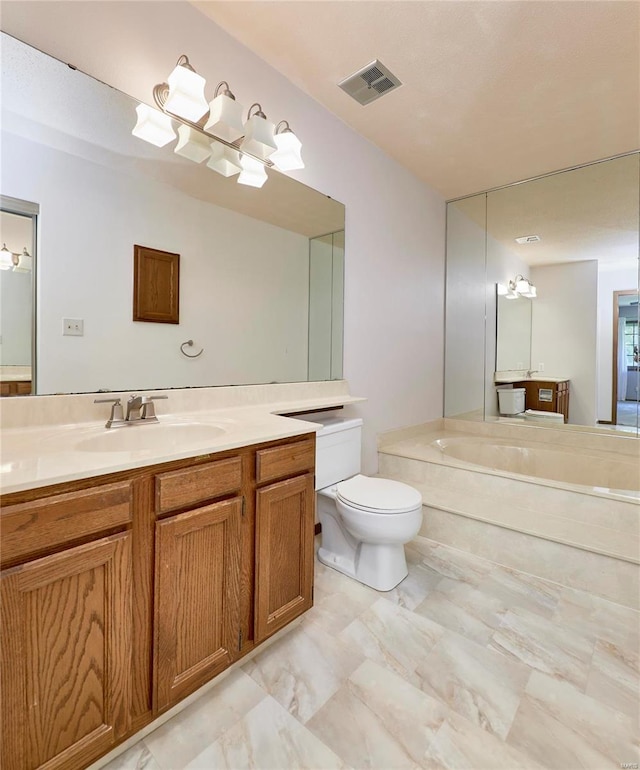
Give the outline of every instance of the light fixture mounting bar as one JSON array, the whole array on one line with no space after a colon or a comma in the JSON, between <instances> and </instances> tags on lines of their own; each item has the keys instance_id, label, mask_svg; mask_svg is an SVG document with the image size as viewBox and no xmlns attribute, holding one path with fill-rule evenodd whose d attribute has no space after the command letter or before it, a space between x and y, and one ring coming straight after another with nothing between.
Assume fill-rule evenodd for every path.
<instances>
[{"instance_id":1,"label":"light fixture mounting bar","mask_svg":"<svg viewBox=\"0 0 640 770\"><path fill-rule=\"evenodd\" d=\"M169 85L166 83L161 83L154 86L153 93L154 101L161 111L165 114L185 125L200 132L212 140L221 144L227 147L250 157L270 168L274 166L273 162L267 159L266 160L252 153L240 149L239 145L242 139L242 137L233 143L227 141L206 131L204 127L208 117L208 112L196 123L182 117L176 115L165 108L165 104L169 93Z\"/></svg>"}]
</instances>

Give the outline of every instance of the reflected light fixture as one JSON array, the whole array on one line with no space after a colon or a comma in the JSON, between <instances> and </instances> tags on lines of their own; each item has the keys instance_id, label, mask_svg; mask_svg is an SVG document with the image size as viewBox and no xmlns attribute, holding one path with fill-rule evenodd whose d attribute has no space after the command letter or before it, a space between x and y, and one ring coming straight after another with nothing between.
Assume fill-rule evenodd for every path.
<instances>
[{"instance_id":1,"label":"reflected light fixture","mask_svg":"<svg viewBox=\"0 0 640 770\"><path fill-rule=\"evenodd\" d=\"M138 118L137 122L132 132L133 135L158 147L163 147L177 137L173 128L171 118L167 115L144 104L140 104L136 107L136 111Z\"/></svg>"},{"instance_id":2,"label":"reflected light fixture","mask_svg":"<svg viewBox=\"0 0 640 770\"><path fill-rule=\"evenodd\" d=\"M537 292L536 288L528 278L526 278L519 273L514 279L509 281L508 288L508 293L505 295L507 299L515 299L521 296L527 298L532 299L537 297Z\"/></svg>"},{"instance_id":3,"label":"reflected light fixture","mask_svg":"<svg viewBox=\"0 0 640 770\"><path fill-rule=\"evenodd\" d=\"M13 257L14 257L13 253L7 248L6 243L3 243L2 249L0 249L0 270L11 270L14 266Z\"/></svg>"},{"instance_id":4,"label":"reflected light fixture","mask_svg":"<svg viewBox=\"0 0 640 770\"><path fill-rule=\"evenodd\" d=\"M186 55L181 55L167 82L157 84L152 91L158 110L141 103L137 108L138 120L132 134L161 148L175 138L174 123L179 123L177 145L174 152L199 164L208 158L207 167L226 177L237 175L240 183L261 188L267 178L265 167L276 167L283 171L305 168L301 156L301 143L291 129L287 121L280 121L277 128L268 120L259 103L253 103L248 111L246 122L242 121L243 107L236 100L226 80L216 86L213 99L208 105L204 96L205 79L195 71Z\"/></svg>"},{"instance_id":5,"label":"reflected light fixture","mask_svg":"<svg viewBox=\"0 0 640 770\"><path fill-rule=\"evenodd\" d=\"M14 261L13 272L32 272L33 258L28 252L26 247L24 247L22 253L14 255Z\"/></svg>"},{"instance_id":6,"label":"reflected light fixture","mask_svg":"<svg viewBox=\"0 0 640 770\"><path fill-rule=\"evenodd\" d=\"M240 163L242 170L238 178L238 182L242 184L258 188L262 187L267 179L267 174L263 164L258 160L248 155L240 154Z\"/></svg>"},{"instance_id":7,"label":"reflected light fixture","mask_svg":"<svg viewBox=\"0 0 640 770\"><path fill-rule=\"evenodd\" d=\"M31 272L33 260L26 247L23 247L22 253L14 253L7 248L6 243L3 243L2 249L0 249L0 270L19 272Z\"/></svg>"},{"instance_id":8,"label":"reflected light fixture","mask_svg":"<svg viewBox=\"0 0 640 770\"><path fill-rule=\"evenodd\" d=\"M238 174L242 169L239 158L238 152L218 142L211 142L211 155L207 165L210 168L223 176L228 177Z\"/></svg>"},{"instance_id":9,"label":"reflected light fixture","mask_svg":"<svg viewBox=\"0 0 640 770\"><path fill-rule=\"evenodd\" d=\"M204 95L205 79L197 73L191 65L186 55L181 55L178 60L176 66L167 79L168 93L165 104L165 111L192 122L198 121L208 110L208 104Z\"/></svg>"},{"instance_id":10,"label":"reflected light fixture","mask_svg":"<svg viewBox=\"0 0 640 770\"><path fill-rule=\"evenodd\" d=\"M284 120L277 124L274 136L274 140L278 148L270 157L270 159L278 169L283 171L300 169L304 168L304 163L301 156L301 142L293 132L290 127L288 121Z\"/></svg>"},{"instance_id":11,"label":"reflected light fixture","mask_svg":"<svg viewBox=\"0 0 640 770\"><path fill-rule=\"evenodd\" d=\"M211 145L208 137L195 129L185 125L180 125L178 129L178 142L174 150L174 152L195 162L200 163L207 159L211 154Z\"/></svg>"}]
</instances>

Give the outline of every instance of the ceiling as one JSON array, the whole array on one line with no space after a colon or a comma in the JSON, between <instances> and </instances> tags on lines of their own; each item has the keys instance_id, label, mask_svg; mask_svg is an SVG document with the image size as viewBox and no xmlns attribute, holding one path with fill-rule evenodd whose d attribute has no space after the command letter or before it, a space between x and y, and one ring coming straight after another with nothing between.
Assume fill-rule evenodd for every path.
<instances>
[{"instance_id":1,"label":"ceiling","mask_svg":"<svg viewBox=\"0 0 640 770\"><path fill-rule=\"evenodd\" d=\"M640 170L640 157L638 153L491 192L486 197L486 209L483 194L452 204L482 228L486 226L489 236L530 266L588 260L597 260L612 267L632 267L638 264L638 237L640 214L639 186ZM515 238L538 234L540 242L517 244Z\"/></svg>"},{"instance_id":2,"label":"ceiling","mask_svg":"<svg viewBox=\"0 0 640 770\"><path fill-rule=\"evenodd\" d=\"M382 0L306 0L234 0L226 2L202 0L194 5L299 87L449 199L640 148L640 2L527 0L469 2ZM403 83L402 87L363 107L346 95L336 84L378 57Z\"/></svg>"}]
</instances>

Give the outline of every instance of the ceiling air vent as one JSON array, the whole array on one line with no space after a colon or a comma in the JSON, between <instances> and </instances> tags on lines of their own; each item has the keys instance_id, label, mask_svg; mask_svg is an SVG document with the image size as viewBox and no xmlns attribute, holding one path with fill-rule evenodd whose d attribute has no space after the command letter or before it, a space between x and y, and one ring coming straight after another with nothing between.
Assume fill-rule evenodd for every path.
<instances>
[{"instance_id":1,"label":"ceiling air vent","mask_svg":"<svg viewBox=\"0 0 640 770\"><path fill-rule=\"evenodd\" d=\"M536 235L527 235L529 236L524 236L516 238L515 240L518 244L522 244L533 243L541 241L540 236Z\"/></svg>"},{"instance_id":2,"label":"ceiling air vent","mask_svg":"<svg viewBox=\"0 0 640 770\"><path fill-rule=\"evenodd\" d=\"M352 75L342 81L337 85L362 105L366 105L402 85L401 81L388 70L380 61L376 59Z\"/></svg>"}]
</instances>

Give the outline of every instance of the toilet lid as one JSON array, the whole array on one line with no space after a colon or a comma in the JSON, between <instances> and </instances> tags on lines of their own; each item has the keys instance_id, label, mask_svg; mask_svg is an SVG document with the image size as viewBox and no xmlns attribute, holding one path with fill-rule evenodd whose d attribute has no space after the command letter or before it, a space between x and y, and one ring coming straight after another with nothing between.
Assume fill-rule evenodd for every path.
<instances>
[{"instance_id":1,"label":"toilet lid","mask_svg":"<svg viewBox=\"0 0 640 770\"><path fill-rule=\"evenodd\" d=\"M347 504L371 512L378 512L387 514L408 512L417 508L422 504L422 496L416 489L404 483L382 478L373 478L361 475L357 475L352 478L337 484L337 497Z\"/></svg>"}]
</instances>

